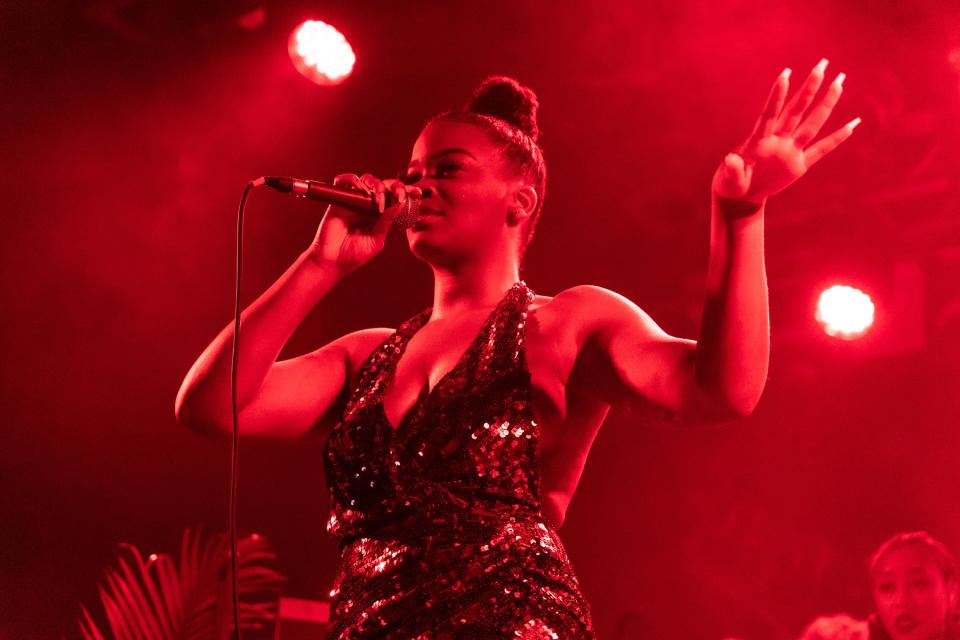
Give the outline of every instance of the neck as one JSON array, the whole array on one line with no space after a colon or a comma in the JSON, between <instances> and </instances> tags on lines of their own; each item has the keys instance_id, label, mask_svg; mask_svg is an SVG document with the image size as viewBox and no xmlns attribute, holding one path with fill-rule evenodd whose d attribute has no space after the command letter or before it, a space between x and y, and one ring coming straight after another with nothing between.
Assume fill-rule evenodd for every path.
<instances>
[{"instance_id":1,"label":"neck","mask_svg":"<svg viewBox=\"0 0 960 640\"><path fill-rule=\"evenodd\" d=\"M452 268L433 266L434 278L434 296L431 320L453 317L481 309L488 309L494 307L520 278L516 260L495 258L480 262L465 261Z\"/></svg>"}]
</instances>

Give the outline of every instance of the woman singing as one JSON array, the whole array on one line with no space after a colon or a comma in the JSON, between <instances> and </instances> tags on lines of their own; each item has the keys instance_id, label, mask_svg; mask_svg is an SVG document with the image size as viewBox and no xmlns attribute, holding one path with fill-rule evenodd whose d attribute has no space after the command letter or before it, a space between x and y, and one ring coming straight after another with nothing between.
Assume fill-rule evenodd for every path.
<instances>
[{"instance_id":1,"label":"woman singing","mask_svg":"<svg viewBox=\"0 0 960 640\"><path fill-rule=\"evenodd\" d=\"M768 314L763 252L765 199L785 188L850 135L857 120L811 145L841 94L842 75L815 101L827 64L822 60L788 103L788 70L777 78L752 135L722 162L713 179L710 264L701 334L698 342L668 336L636 305L612 291L584 284L549 297L535 294L519 277L520 263L545 201L546 167L538 141L536 96L511 78L486 79L464 110L444 113L429 120L416 142L403 180L342 174L334 182L376 194L383 215L373 221L345 210L328 208L313 243L274 284L244 311L238 392L240 434L291 439L311 432L325 438L324 459L331 509L327 529L338 541L342 562L332 593L331 638L593 638L590 610L557 533L600 425L612 405L654 407L681 420L721 421L751 413L764 388L768 358ZM423 198L419 219L406 233L410 250L434 272L433 305L393 329L364 329L344 336L306 355L276 362L279 351L301 321L337 282L380 252L399 205L383 209L388 191L402 204L407 197ZM231 324L216 337L187 374L177 399L177 419L204 434L231 433Z\"/></svg>"}]
</instances>

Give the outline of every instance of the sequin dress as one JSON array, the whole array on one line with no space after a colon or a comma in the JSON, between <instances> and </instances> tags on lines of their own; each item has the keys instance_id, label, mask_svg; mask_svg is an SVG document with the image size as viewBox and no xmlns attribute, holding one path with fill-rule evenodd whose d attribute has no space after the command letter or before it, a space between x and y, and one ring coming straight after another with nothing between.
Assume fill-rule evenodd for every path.
<instances>
[{"instance_id":1,"label":"sequin dress","mask_svg":"<svg viewBox=\"0 0 960 640\"><path fill-rule=\"evenodd\" d=\"M590 612L559 536L540 512L539 427L532 408L530 376L522 347L528 306L535 296L523 282L517 282L493 310L459 362L393 427L385 415L381 397L410 338L429 320L429 308L405 322L373 352L363 366L340 423L334 427L324 447L326 480L331 498L327 532L337 539L342 562L331 592L331 627L327 640L370 638L419 640L523 638L573 640L595 638Z\"/></svg>"}]
</instances>

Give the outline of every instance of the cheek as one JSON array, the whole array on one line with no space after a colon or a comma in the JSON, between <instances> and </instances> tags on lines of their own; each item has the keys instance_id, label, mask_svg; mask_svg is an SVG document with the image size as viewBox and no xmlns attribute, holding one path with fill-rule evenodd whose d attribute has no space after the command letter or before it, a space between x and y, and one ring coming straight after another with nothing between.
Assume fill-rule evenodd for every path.
<instances>
[{"instance_id":1,"label":"cheek","mask_svg":"<svg viewBox=\"0 0 960 640\"><path fill-rule=\"evenodd\" d=\"M899 607L894 596L890 594L886 594L874 593L874 606L884 625L888 629L892 628L893 623L896 617L900 612Z\"/></svg>"},{"instance_id":2,"label":"cheek","mask_svg":"<svg viewBox=\"0 0 960 640\"><path fill-rule=\"evenodd\" d=\"M894 607L893 599L886 595L880 594L875 594L874 599L875 607L877 611L882 617L890 615Z\"/></svg>"},{"instance_id":3,"label":"cheek","mask_svg":"<svg viewBox=\"0 0 960 640\"><path fill-rule=\"evenodd\" d=\"M944 619L949 608L948 597L946 591L942 589L929 589L915 594L915 600L923 609L939 619Z\"/></svg>"},{"instance_id":4,"label":"cheek","mask_svg":"<svg viewBox=\"0 0 960 640\"><path fill-rule=\"evenodd\" d=\"M490 181L480 180L460 180L437 185L438 192L444 201L458 210L469 211L476 211L484 214L497 211L503 207L504 193L503 185Z\"/></svg>"},{"instance_id":5,"label":"cheek","mask_svg":"<svg viewBox=\"0 0 960 640\"><path fill-rule=\"evenodd\" d=\"M947 608L946 594L931 590L915 590L909 594L910 608L919 619L920 627L924 634L930 634L942 631L946 620Z\"/></svg>"}]
</instances>

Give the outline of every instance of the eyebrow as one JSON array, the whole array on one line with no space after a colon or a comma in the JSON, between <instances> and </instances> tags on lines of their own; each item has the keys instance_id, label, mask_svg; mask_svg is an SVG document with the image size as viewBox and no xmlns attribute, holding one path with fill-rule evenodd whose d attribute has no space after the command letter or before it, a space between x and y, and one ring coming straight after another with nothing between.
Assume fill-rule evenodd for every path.
<instances>
[{"instance_id":1,"label":"eyebrow","mask_svg":"<svg viewBox=\"0 0 960 640\"><path fill-rule=\"evenodd\" d=\"M477 160L476 156L467 150L462 148L455 148L448 148L439 150L430 155L427 160L428 162L433 161L440 157L454 153L460 153L466 155L475 160Z\"/></svg>"},{"instance_id":2,"label":"eyebrow","mask_svg":"<svg viewBox=\"0 0 960 640\"><path fill-rule=\"evenodd\" d=\"M465 149L461 148L446 148L438 151L431 155L428 159L435 159L438 157L452 153L459 153L464 154L474 159L477 159L472 153Z\"/></svg>"}]
</instances>

